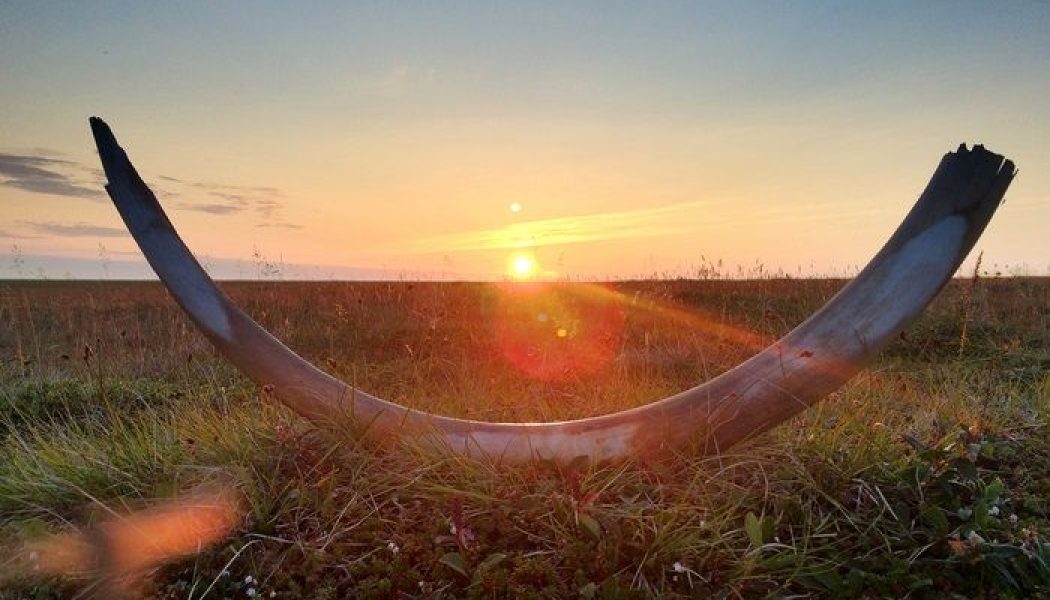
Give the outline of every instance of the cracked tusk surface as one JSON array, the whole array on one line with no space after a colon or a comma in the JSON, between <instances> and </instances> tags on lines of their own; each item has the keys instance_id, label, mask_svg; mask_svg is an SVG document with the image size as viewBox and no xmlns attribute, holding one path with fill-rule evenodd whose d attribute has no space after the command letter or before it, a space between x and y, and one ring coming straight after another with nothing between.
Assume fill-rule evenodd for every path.
<instances>
[{"instance_id":1,"label":"cracked tusk surface","mask_svg":"<svg viewBox=\"0 0 1050 600\"><path fill-rule=\"evenodd\" d=\"M218 288L181 240L156 198L137 173L106 122L92 116L90 123L108 182L106 189L144 256L180 306L223 355L260 386L266 386L279 401L320 426L356 430L379 441L421 440L452 452L516 463L542 458L564 464L582 455L598 462L689 446L704 452L717 452L777 425L839 388L921 313L951 277L984 230L1016 173L1012 162L979 146L945 154L921 197L886 244L857 277L812 316L781 339L734 368L701 385L647 405L615 413L571 421L547 423L494 423L451 418L409 409L355 389L314 367L258 325Z\"/></svg>"}]
</instances>

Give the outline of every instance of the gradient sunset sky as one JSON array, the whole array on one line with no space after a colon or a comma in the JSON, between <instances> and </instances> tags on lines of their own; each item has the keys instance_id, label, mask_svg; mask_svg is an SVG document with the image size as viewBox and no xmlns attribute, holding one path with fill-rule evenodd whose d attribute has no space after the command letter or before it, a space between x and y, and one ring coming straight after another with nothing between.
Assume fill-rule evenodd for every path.
<instances>
[{"instance_id":1,"label":"gradient sunset sky","mask_svg":"<svg viewBox=\"0 0 1050 600\"><path fill-rule=\"evenodd\" d=\"M524 252L545 276L595 278L692 274L704 262L721 262L725 275L781 270L792 275L850 275L880 247L919 195L942 155L962 142L982 144L1013 159L1021 171L978 247L987 270L1050 274L1050 2L537 3L278 3L3 2L0 16L0 276L118 277L150 275L105 194L87 119L92 114L106 119L188 243L217 277L258 277L263 261L280 262L284 278L499 277Z\"/></svg>"}]
</instances>

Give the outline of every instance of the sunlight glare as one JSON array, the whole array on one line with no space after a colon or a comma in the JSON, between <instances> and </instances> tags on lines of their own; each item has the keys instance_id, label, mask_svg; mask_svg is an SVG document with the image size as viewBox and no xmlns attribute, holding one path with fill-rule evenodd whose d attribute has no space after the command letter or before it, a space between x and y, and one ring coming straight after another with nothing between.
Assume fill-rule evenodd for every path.
<instances>
[{"instance_id":1,"label":"sunlight glare","mask_svg":"<svg viewBox=\"0 0 1050 600\"><path fill-rule=\"evenodd\" d=\"M510 264L509 274L516 279L522 280L532 278L537 272L537 266L533 258L526 254L519 253L512 256Z\"/></svg>"}]
</instances>

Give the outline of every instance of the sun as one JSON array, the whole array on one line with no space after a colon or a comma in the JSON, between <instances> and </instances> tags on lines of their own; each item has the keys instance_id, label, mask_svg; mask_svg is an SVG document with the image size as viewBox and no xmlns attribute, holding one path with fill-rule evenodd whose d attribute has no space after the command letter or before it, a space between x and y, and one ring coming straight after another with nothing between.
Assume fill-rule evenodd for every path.
<instances>
[{"instance_id":1,"label":"sun","mask_svg":"<svg viewBox=\"0 0 1050 600\"><path fill-rule=\"evenodd\" d=\"M530 255L519 253L512 256L509 265L509 275L516 279L523 280L532 278L537 272L537 266L535 261Z\"/></svg>"}]
</instances>

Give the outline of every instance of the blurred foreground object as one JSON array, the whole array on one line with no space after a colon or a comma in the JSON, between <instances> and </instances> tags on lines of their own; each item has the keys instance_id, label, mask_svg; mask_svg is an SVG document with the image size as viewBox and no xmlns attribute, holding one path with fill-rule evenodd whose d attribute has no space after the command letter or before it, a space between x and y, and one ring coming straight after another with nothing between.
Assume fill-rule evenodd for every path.
<instances>
[{"instance_id":1,"label":"blurred foreground object","mask_svg":"<svg viewBox=\"0 0 1050 600\"><path fill-rule=\"evenodd\" d=\"M241 497L232 487L222 486L197 490L183 498L167 501L150 508L124 515L115 515L93 527L27 540L16 558L8 567L9 575L46 575L95 580L102 586L103 596L127 594L155 568L168 561L200 552L208 546L226 537L242 521L243 511Z\"/></svg>"}]
</instances>

